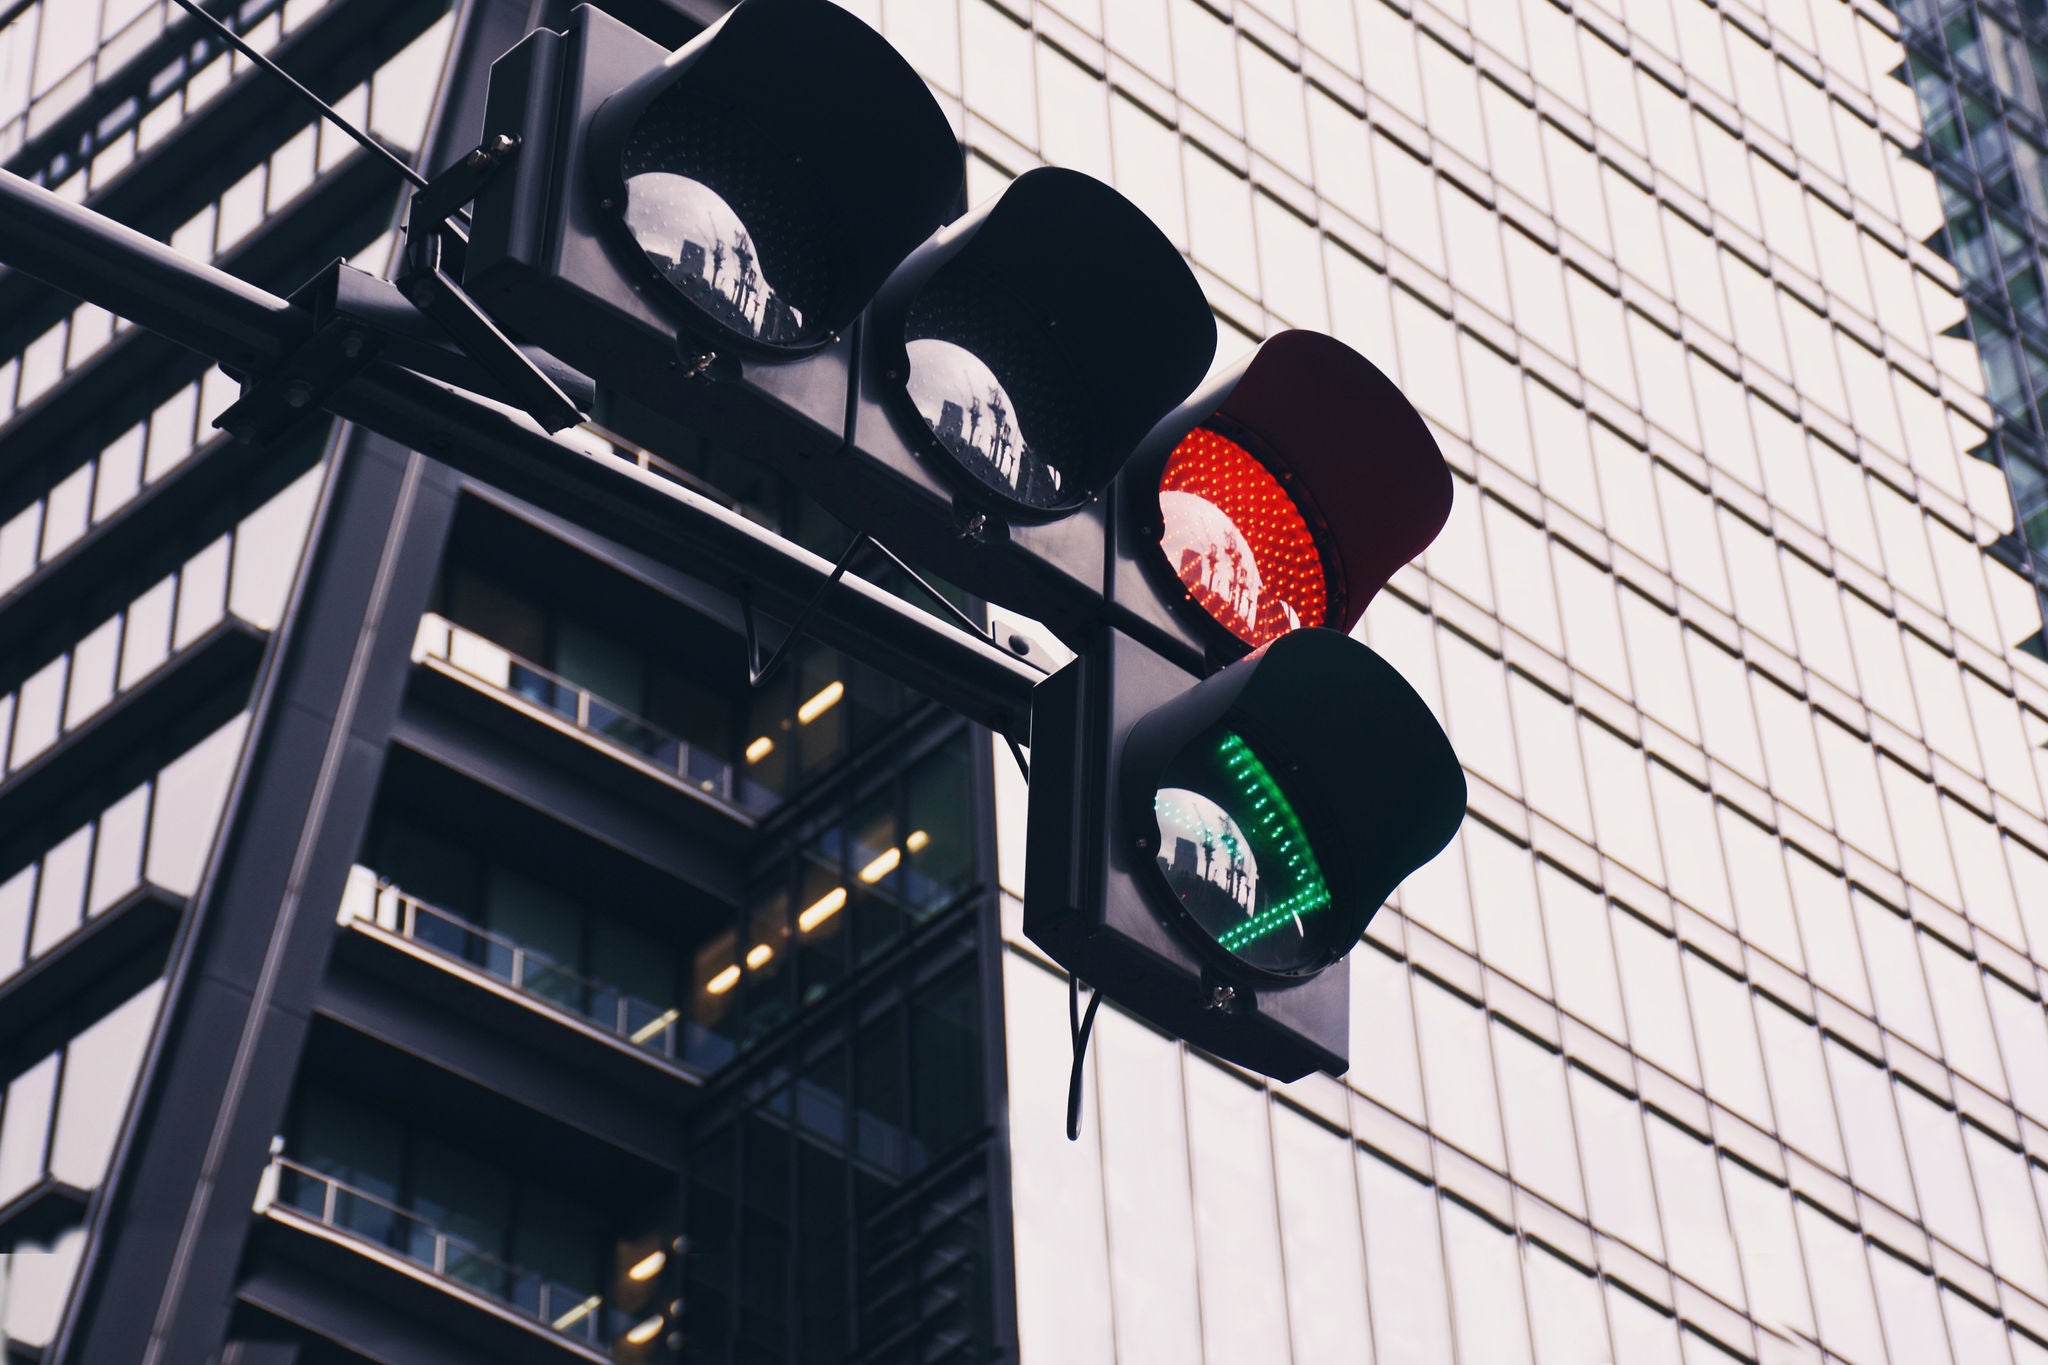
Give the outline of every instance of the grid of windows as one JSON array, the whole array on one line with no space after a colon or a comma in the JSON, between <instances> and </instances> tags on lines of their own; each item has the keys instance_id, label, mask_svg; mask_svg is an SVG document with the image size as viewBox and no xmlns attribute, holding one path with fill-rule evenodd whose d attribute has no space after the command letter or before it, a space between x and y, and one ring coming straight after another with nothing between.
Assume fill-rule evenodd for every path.
<instances>
[{"instance_id":1,"label":"grid of windows","mask_svg":"<svg viewBox=\"0 0 2048 1365\"><path fill-rule=\"evenodd\" d=\"M920 66L966 133L976 197L1040 161L1109 177L1187 250L1218 314L1224 362L1279 326L1328 327L1396 375L1433 425L1458 478L1450 526L1372 608L1361 631L1436 707L1468 768L1472 816L1449 850L1410 880L1355 955L1353 1071L1261 1092L1123 1017L1104 1016L1083 1143L1060 1142L1060 985L1015 932L1007 975L1020 1312L1026 1359L1332 1358L1627 1361L2048 1359L2048 1146L2041 964L2048 961L2048 669L2015 645L2040 627L2032 585L1984 549L2013 531L2013 501L1985 442L2002 414L1967 332L1964 276L1926 241L1945 221L1892 16L1871 4L1634 0L1427 5L949 0L856 5ZM1020 892L1021 805L1003 785L1004 886ZM1156 1350L1168 1316L1188 1339ZM1358 1218L1327 1190L1356 1189Z\"/></svg>"}]
</instances>

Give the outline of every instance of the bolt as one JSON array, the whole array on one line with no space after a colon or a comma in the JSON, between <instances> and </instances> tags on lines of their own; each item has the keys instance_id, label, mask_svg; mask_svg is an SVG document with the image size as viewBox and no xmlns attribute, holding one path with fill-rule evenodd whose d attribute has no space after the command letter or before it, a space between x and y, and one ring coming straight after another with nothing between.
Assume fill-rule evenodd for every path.
<instances>
[{"instance_id":1,"label":"bolt","mask_svg":"<svg viewBox=\"0 0 2048 1365\"><path fill-rule=\"evenodd\" d=\"M1135 847L1137 851L1141 853L1149 851L1151 847L1151 840L1147 837L1141 836L1135 840Z\"/></svg>"},{"instance_id":2,"label":"bolt","mask_svg":"<svg viewBox=\"0 0 2048 1365\"><path fill-rule=\"evenodd\" d=\"M364 334L358 330L350 330L342 336L341 349L344 357L351 359L358 358L363 352L366 342Z\"/></svg>"},{"instance_id":3,"label":"bolt","mask_svg":"<svg viewBox=\"0 0 2048 1365\"><path fill-rule=\"evenodd\" d=\"M984 536L987 526L987 516L982 513L974 513L961 529L959 535L962 540L979 540Z\"/></svg>"},{"instance_id":4,"label":"bolt","mask_svg":"<svg viewBox=\"0 0 2048 1365\"><path fill-rule=\"evenodd\" d=\"M885 370L885 378L893 381L898 378L898 371L893 368Z\"/></svg>"},{"instance_id":5,"label":"bolt","mask_svg":"<svg viewBox=\"0 0 2048 1365\"><path fill-rule=\"evenodd\" d=\"M1213 1011L1228 1010L1237 997L1233 986L1219 984L1211 987L1206 1008Z\"/></svg>"},{"instance_id":6,"label":"bolt","mask_svg":"<svg viewBox=\"0 0 2048 1365\"><path fill-rule=\"evenodd\" d=\"M488 151L480 147L470 152L465 159L466 165L473 170L483 170L489 168L493 163L493 157Z\"/></svg>"},{"instance_id":7,"label":"bolt","mask_svg":"<svg viewBox=\"0 0 2048 1365\"><path fill-rule=\"evenodd\" d=\"M285 390L285 401L288 406L295 409L302 409L311 405L314 397L312 386L306 380L298 379L289 382Z\"/></svg>"},{"instance_id":8,"label":"bolt","mask_svg":"<svg viewBox=\"0 0 2048 1365\"><path fill-rule=\"evenodd\" d=\"M615 205L615 201L609 197L605 197L600 202L600 208L606 211L610 211L614 209Z\"/></svg>"},{"instance_id":9,"label":"bolt","mask_svg":"<svg viewBox=\"0 0 2048 1365\"><path fill-rule=\"evenodd\" d=\"M712 351L707 351L694 356L685 374L685 378L696 378L705 374L716 359L716 353Z\"/></svg>"},{"instance_id":10,"label":"bolt","mask_svg":"<svg viewBox=\"0 0 2048 1365\"><path fill-rule=\"evenodd\" d=\"M518 144L518 138L502 132L493 136L486 145L489 152L494 156L501 156L515 149Z\"/></svg>"}]
</instances>

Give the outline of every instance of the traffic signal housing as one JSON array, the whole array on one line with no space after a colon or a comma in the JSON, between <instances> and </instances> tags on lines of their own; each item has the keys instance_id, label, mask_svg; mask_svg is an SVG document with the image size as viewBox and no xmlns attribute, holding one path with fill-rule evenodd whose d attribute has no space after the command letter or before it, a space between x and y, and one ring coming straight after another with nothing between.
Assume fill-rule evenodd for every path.
<instances>
[{"instance_id":1,"label":"traffic signal housing","mask_svg":"<svg viewBox=\"0 0 2048 1365\"><path fill-rule=\"evenodd\" d=\"M1450 512L1451 476L1423 420L1378 369L1339 342L1312 332L1281 333L1157 424L1116 480L1106 616L1075 661L1035 693L1025 908L1026 935L1101 994L1215 1054L1281 1080L1348 1067L1348 973L1335 970L1400 881L1449 843L1464 816L1466 786L1456 755L1427 705L1387 662L1347 633L1394 571L1430 543Z\"/></svg>"},{"instance_id":2,"label":"traffic signal housing","mask_svg":"<svg viewBox=\"0 0 2048 1365\"><path fill-rule=\"evenodd\" d=\"M1215 322L1187 261L1142 212L1110 187L1072 170L1034 169L950 225L962 195L962 152L923 82L880 35L827 0L745 0L674 55L588 5L573 11L566 32L533 32L495 65L486 104L486 142L507 139L517 150L477 195L462 283L498 324L547 348L665 425L638 431L659 446L669 423L747 451L847 523L970 591L1044 620L1064 634L1102 613L1108 529L1100 494L1147 432L1198 384L1214 358Z\"/></svg>"},{"instance_id":3,"label":"traffic signal housing","mask_svg":"<svg viewBox=\"0 0 2048 1365\"><path fill-rule=\"evenodd\" d=\"M1179 252L1143 212L1110 187L1075 171L1044 168L1027 172L914 251L886 281L864 319L854 420L846 449L807 470L806 489L841 516L973 593L1060 627L1101 612L1107 524L1099 496L1149 430L1201 380L1214 357L1214 319L1194 276Z\"/></svg>"},{"instance_id":4,"label":"traffic signal housing","mask_svg":"<svg viewBox=\"0 0 2048 1365\"><path fill-rule=\"evenodd\" d=\"M791 459L830 453L844 441L855 321L893 268L958 208L963 164L950 126L921 79L881 36L829 0L746 0L674 54L588 4L573 10L566 31L535 30L494 64L485 109L486 138L510 137L515 152L477 195L463 271L464 287L496 320L653 410L736 444L758 442Z\"/></svg>"},{"instance_id":5,"label":"traffic signal housing","mask_svg":"<svg viewBox=\"0 0 2048 1365\"><path fill-rule=\"evenodd\" d=\"M1455 834L1465 807L1464 777L1445 735L1414 690L1370 648L1333 630L1309 628L1287 633L1202 681L1118 631L1041 686L1034 698L1031 796L1027 843L1025 930L1034 943L1088 984L1166 1030L1233 1062L1286 1081L1316 1069L1339 1074L1348 1066L1348 973L1334 971L1402 878L1436 854Z\"/></svg>"},{"instance_id":6,"label":"traffic signal housing","mask_svg":"<svg viewBox=\"0 0 2048 1365\"><path fill-rule=\"evenodd\" d=\"M1286 331L1269 338L1246 359L1204 386L1150 432L1117 481L1116 549L1108 586L1119 623L1183 658L1228 662L1294 628L1323 626L1348 633L1395 571L1426 548L1443 526L1451 507L1452 477L1426 424L1396 385L1366 358L1332 337L1309 331Z\"/></svg>"}]
</instances>

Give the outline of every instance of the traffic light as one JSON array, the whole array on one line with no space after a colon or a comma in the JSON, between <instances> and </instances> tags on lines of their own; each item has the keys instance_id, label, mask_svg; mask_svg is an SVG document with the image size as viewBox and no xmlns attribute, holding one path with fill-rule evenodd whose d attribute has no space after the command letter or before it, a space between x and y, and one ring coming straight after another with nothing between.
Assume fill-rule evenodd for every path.
<instances>
[{"instance_id":1,"label":"traffic light","mask_svg":"<svg viewBox=\"0 0 2048 1365\"><path fill-rule=\"evenodd\" d=\"M804 488L844 518L970 591L1058 626L1100 613L1107 524L1099 496L1148 431L1198 383L1214 357L1214 320L1199 286L1177 249L1140 210L1108 186L1074 171L1046 168L1027 172L916 250L888 279L865 318L856 407L847 448L808 470Z\"/></svg>"},{"instance_id":2,"label":"traffic light","mask_svg":"<svg viewBox=\"0 0 2048 1365\"><path fill-rule=\"evenodd\" d=\"M1114 620L1035 695L1024 929L1037 945L1100 993L1213 1053L1282 1080L1348 1066L1348 973L1334 971L1399 882L1447 844L1464 816L1465 780L1448 740L1423 701L1389 664L1346 633L1393 571L1432 540L1450 510L1450 476L1424 423L1387 379L1344 345L1315 333L1280 334L1160 424L1116 481L1118 542L1111 572Z\"/></svg>"},{"instance_id":3,"label":"traffic light","mask_svg":"<svg viewBox=\"0 0 2048 1365\"><path fill-rule=\"evenodd\" d=\"M1215 322L1189 264L1144 214L1109 187L1066 169L1032 170L959 218L963 163L950 126L922 81L884 39L828 0L746 0L673 55L588 5L574 10L564 32L533 32L494 65L461 285L499 328L551 351L656 424L708 437L779 471L850 526L981 597L1041 619L1081 651L1035 703L1028 932L1097 990L1220 1054L1278 1076L1345 1066L1346 975L1332 972L1397 882L1449 840L1463 812L1463 777L1439 726L1395 671L1346 634L1390 575L1431 541L1449 511L1451 478L1421 418L1383 374L1338 341L1287 331L1195 393L1214 357Z\"/></svg>"},{"instance_id":4,"label":"traffic light","mask_svg":"<svg viewBox=\"0 0 2048 1365\"><path fill-rule=\"evenodd\" d=\"M1110 588L1121 622L1176 653L1219 661L1235 658L1291 629L1318 626L1349 632L1394 571L1424 550L1444 524L1451 505L1452 478L1423 420L1394 383L1354 350L1323 333L1287 330L1268 339L1244 361L1203 387L1150 433L1117 480L1117 549Z\"/></svg>"},{"instance_id":5,"label":"traffic light","mask_svg":"<svg viewBox=\"0 0 2048 1365\"><path fill-rule=\"evenodd\" d=\"M485 146L513 149L476 195L462 286L499 325L545 347L639 409L739 450L785 475L839 518L965 588L1059 625L1100 613L1107 530L1099 494L1143 436L1199 382L1214 355L1214 320L1188 264L1144 214L1110 187L1071 170L1035 169L946 227L962 196L962 158L949 124L922 81L881 36L827 0L746 0L674 55L588 5L573 11L566 32L534 32L495 64L486 103Z\"/></svg>"},{"instance_id":6,"label":"traffic light","mask_svg":"<svg viewBox=\"0 0 2048 1365\"><path fill-rule=\"evenodd\" d=\"M494 64L485 109L486 143L507 138L513 153L477 194L463 267L463 286L493 318L599 381L693 427L792 461L830 453L844 442L856 319L893 268L957 209L963 168L953 131L922 81L880 35L827 0L746 0L674 54L597 9L579 5L565 31L535 30Z\"/></svg>"}]
</instances>

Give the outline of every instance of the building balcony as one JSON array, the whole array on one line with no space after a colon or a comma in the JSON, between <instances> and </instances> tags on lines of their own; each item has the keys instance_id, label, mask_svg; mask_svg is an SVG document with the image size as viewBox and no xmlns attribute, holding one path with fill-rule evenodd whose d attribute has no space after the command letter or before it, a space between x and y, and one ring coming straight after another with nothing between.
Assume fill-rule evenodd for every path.
<instances>
[{"instance_id":1,"label":"building balcony","mask_svg":"<svg viewBox=\"0 0 2048 1365\"><path fill-rule=\"evenodd\" d=\"M366 1320L360 1312L343 1310L337 1301L316 1304L319 1285L367 1294L505 1361L522 1362L645 1360L669 1324L660 1313L627 1313L590 1287L562 1283L502 1259L387 1200L275 1153L259 1184L254 1210L264 1219L272 1252L316 1272L312 1282L260 1268L241 1297L290 1319L310 1324L335 1314L340 1337L348 1337L347 1320Z\"/></svg>"},{"instance_id":2,"label":"building balcony","mask_svg":"<svg viewBox=\"0 0 2048 1365\"><path fill-rule=\"evenodd\" d=\"M672 734L568 680L439 615L423 615L411 657L434 674L497 697L502 702L736 816L750 824L782 803L779 795L742 775L730 761Z\"/></svg>"},{"instance_id":3,"label":"building balcony","mask_svg":"<svg viewBox=\"0 0 2048 1365\"><path fill-rule=\"evenodd\" d=\"M726 1045L687 1020L681 1007L651 1002L571 970L551 958L409 894L367 868L358 865L352 869L337 918L363 931L389 935L425 950L454 970L479 975L509 987L531 1006L694 1072L700 1059Z\"/></svg>"}]
</instances>

